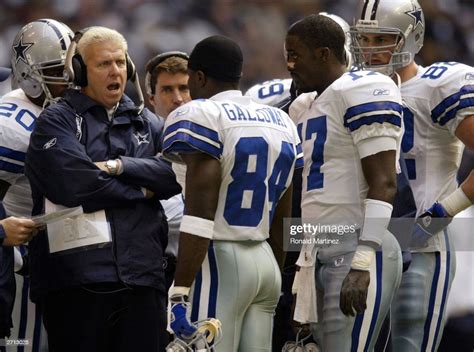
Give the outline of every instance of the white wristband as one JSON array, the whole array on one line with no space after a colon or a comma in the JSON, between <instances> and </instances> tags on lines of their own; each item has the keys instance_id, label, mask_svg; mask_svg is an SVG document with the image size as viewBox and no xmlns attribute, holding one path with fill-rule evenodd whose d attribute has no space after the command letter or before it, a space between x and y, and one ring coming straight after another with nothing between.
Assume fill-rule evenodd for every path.
<instances>
[{"instance_id":1,"label":"white wristband","mask_svg":"<svg viewBox=\"0 0 474 352\"><path fill-rule=\"evenodd\" d=\"M390 221L391 216L393 208L391 204L383 201L371 199L365 199L364 203L365 207L364 224L360 236L360 240L374 242L380 245L382 242L382 237L386 230Z\"/></svg>"},{"instance_id":2,"label":"white wristband","mask_svg":"<svg viewBox=\"0 0 474 352\"><path fill-rule=\"evenodd\" d=\"M180 232L184 232L193 235L209 239L213 238L214 221L198 217L188 215L184 215L182 218L180 228Z\"/></svg>"},{"instance_id":3,"label":"white wristband","mask_svg":"<svg viewBox=\"0 0 474 352\"><path fill-rule=\"evenodd\" d=\"M172 286L169 290L169 294L168 292L169 297L174 297L172 296L180 295L189 296L190 287L178 286Z\"/></svg>"},{"instance_id":4,"label":"white wristband","mask_svg":"<svg viewBox=\"0 0 474 352\"><path fill-rule=\"evenodd\" d=\"M356 270L369 271L372 263L375 257L375 249L369 246L363 245L358 245L351 264L351 268Z\"/></svg>"},{"instance_id":5,"label":"white wristband","mask_svg":"<svg viewBox=\"0 0 474 352\"><path fill-rule=\"evenodd\" d=\"M460 212L473 204L463 191L461 187L459 187L452 193L446 198L439 202L445 209L450 216L453 217Z\"/></svg>"}]
</instances>

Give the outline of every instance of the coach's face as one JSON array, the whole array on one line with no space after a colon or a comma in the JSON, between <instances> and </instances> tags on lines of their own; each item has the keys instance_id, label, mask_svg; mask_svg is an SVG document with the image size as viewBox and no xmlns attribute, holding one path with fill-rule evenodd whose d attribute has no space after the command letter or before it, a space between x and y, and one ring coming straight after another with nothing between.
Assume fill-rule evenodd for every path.
<instances>
[{"instance_id":1,"label":"coach's face","mask_svg":"<svg viewBox=\"0 0 474 352\"><path fill-rule=\"evenodd\" d=\"M121 99L125 91L127 73L126 64L126 55L124 50L119 44L112 41L106 41L98 43L94 43L90 45L85 49L84 60L87 67L87 73L88 85L82 89L83 93L87 95L94 100L108 109L114 107Z\"/></svg>"},{"instance_id":2,"label":"coach's face","mask_svg":"<svg viewBox=\"0 0 474 352\"><path fill-rule=\"evenodd\" d=\"M316 53L316 49L310 49L297 35L287 35L285 42L285 47L287 64L287 68L290 73L292 78L295 83L299 93L303 93L315 91L317 87L317 80L320 75L320 63L318 60Z\"/></svg>"}]
</instances>

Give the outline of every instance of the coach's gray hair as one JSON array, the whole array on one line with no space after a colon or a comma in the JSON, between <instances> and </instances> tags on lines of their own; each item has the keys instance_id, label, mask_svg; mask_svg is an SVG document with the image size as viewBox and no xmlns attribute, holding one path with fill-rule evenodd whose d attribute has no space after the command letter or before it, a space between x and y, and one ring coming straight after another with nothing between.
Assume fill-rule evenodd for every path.
<instances>
[{"instance_id":1,"label":"coach's gray hair","mask_svg":"<svg viewBox=\"0 0 474 352\"><path fill-rule=\"evenodd\" d=\"M121 33L115 30L105 27L98 26L94 26L87 29L79 41L77 45L77 51L82 57L85 62L86 59L85 54L86 48L93 44L98 43L109 41L114 43L118 45L122 48L124 52L127 52L128 48L127 42Z\"/></svg>"}]
</instances>

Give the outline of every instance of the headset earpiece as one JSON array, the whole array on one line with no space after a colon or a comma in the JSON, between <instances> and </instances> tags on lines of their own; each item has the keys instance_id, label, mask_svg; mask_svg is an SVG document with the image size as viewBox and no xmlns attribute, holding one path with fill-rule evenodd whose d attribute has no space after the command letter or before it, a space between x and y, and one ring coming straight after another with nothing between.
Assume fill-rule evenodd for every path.
<instances>
[{"instance_id":1,"label":"headset earpiece","mask_svg":"<svg viewBox=\"0 0 474 352\"><path fill-rule=\"evenodd\" d=\"M72 59L72 69L74 73L74 77L73 82L76 86L84 87L88 85L87 74L87 67L84 62L83 59L80 54L75 54Z\"/></svg>"},{"instance_id":2,"label":"headset earpiece","mask_svg":"<svg viewBox=\"0 0 474 352\"><path fill-rule=\"evenodd\" d=\"M135 66L133 62L130 58L127 52L126 55L126 62L127 76L127 80L131 80L135 75L136 74L136 70Z\"/></svg>"}]
</instances>

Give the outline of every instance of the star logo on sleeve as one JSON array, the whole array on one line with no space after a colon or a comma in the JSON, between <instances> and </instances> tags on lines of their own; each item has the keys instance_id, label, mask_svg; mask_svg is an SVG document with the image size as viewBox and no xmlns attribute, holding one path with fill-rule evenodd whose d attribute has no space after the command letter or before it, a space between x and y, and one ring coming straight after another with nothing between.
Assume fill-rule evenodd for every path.
<instances>
[{"instance_id":1,"label":"star logo on sleeve","mask_svg":"<svg viewBox=\"0 0 474 352\"><path fill-rule=\"evenodd\" d=\"M23 43L23 36L22 36L17 44L13 46L13 50L16 56L16 63L20 60L28 64L26 56L26 51L30 49L34 44L35 43Z\"/></svg>"},{"instance_id":2,"label":"star logo on sleeve","mask_svg":"<svg viewBox=\"0 0 474 352\"><path fill-rule=\"evenodd\" d=\"M406 14L414 19L415 23L414 22L414 27L417 27L420 23L423 27L422 11L420 8L416 9L415 7L412 11L408 11L404 13Z\"/></svg>"},{"instance_id":3,"label":"star logo on sleeve","mask_svg":"<svg viewBox=\"0 0 474 352\"><path fill-rule=\"evenodd\" d=\"M136 132L133 134L137 141L138 145L138 146L144 143L147 144L149 143L148 136L149 135L148 133L144 134L143 135L138 132Z\"/></svg>"}]
</instances>

